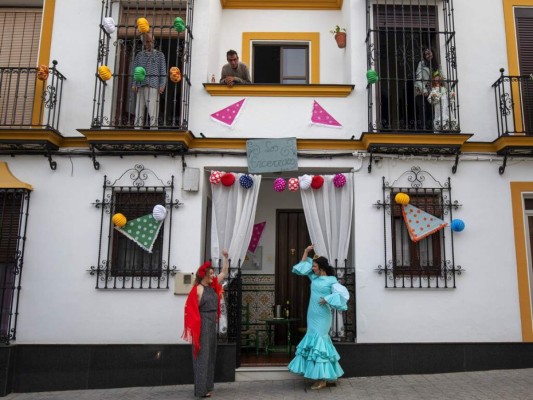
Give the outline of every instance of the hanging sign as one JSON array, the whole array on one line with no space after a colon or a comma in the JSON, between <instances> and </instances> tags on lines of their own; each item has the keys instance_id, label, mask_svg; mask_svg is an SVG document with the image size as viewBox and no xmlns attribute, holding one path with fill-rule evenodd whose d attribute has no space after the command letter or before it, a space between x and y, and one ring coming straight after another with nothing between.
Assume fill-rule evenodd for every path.
<instances>
[{"instance_id":1,"label":"hanging sign","mask_svg":"<svg viewBox=\"0 0 533 400\"><path fill-rule=\"evenodd\" d=\"M248 172L253 173L279 172L286 171L298 171L298 164L296 144L296 138L283 138L281 139L255 139L247 141L247 150Z\"/></svg>"}]
</instances>

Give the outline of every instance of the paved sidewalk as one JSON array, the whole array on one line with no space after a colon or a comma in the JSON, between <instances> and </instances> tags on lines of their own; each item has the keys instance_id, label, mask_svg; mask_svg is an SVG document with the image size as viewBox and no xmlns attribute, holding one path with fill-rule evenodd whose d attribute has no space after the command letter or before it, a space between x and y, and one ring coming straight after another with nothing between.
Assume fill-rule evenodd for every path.
<instances>
[{"instance_id":1,"label":"paved sidewalk","mask_svg":"<svg viewBox=\"0 0 533 400\"><path fill-rule=\"evenodd\" d=\"M461 373L391 376L341 379L336 386L317 391L310 390L310 383L301 380L237 382L216 384L212 400L276 400L322 399L335 400L341 399L376 400L523 400L533 399L533 369L519 369ZM192 385L173 386L53 392L11 394L3 398L9 400L146 400L194 399Z\"/></svg>"}]
</instances>

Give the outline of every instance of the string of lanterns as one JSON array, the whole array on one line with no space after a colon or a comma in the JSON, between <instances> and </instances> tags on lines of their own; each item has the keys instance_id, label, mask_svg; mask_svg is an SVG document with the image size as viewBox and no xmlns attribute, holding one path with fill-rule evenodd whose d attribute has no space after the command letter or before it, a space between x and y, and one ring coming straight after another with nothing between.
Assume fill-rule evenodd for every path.
<instances>
[{"instance_id":1,"label":"string of lanterns","mask_svg":"<svg viewBox=\"0 0 533 400\"><path fill-rule=\"evenodd\" d=\"M298 178L292 177L287 180L281 177L274 179L273 188L276 192L283 192L287 187L290 192L295 192L299 189L303 190L314 189L320 189L324 183L324 177L320 175L316 175L312 176L306 174ZM221 171L212 171L209 179L211 184L216 185L221 183L223 185L228 187L233 185L236 180L235 176L233 173ZM244 174L239 179L239 183L243 188L248 189L253 186L253 179L250 175ZM336 188L342 188L346 183L346 178L344 174L338 172L333 179L333 183Z\"/></svg>"}]
</instances>

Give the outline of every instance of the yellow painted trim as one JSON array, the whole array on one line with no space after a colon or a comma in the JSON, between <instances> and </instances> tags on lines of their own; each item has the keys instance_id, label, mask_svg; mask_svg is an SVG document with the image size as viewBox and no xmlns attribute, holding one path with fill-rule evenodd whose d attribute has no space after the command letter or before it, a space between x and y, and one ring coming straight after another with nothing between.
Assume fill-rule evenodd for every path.
<instances>
[{"instance_id":1,"label":"yellow painted trim","mask_svg":"<svg viewBox=\"0 0 533 400\"><path fill-rule=\"evenodd\" d=\"M29 184L21 181L13 175L9 169L7 162L0 162L0 188L7 189L17 189L21 188L22 189L33 190L33 187Z\"/></svg>"},{"instance_id":2,"label":"yellow painted trim","mask_svg":"<svg viewBox=\"0 0 533 400\"><path fill-rule=\"evenodd\" d=\"M410 145L457 145L462 146L469 138L473 136L472 134L447 134L443 135L425 134L399 134L377 133L364 133L360 139L363 145L367 148L371 145L379 144Z\"/></svg>"},{"instance_id":3,"label":"yellow painted trim","mask_svg":"<svg viewBox=\"0 0 533 400\"><path fill-rule=\"evenodd\" d=\"M242 47L242 60L247 66L251 66L251 57L252 41L256 40L271 41L300 41L309 42L310 50L310 84L320 84L320 34L317 32L243 32Z\"/></svg>"},{"instance_id":4,"label":"yellow painted trim","mask_svg":"<svg viewBox=\"0 0 533 400\"><path fill-rule=\"evenodd\" d=\"M58 147L61 147L63 140L62 136L51 130L41 129L8 129L4 130L0 130L0 140L12 140L33 142L38 141L45 141L50 143Z\"/></svg>"},{"instance_id":5,"label":"yellow painted trim","mask_svg":"<svg viewBox=\"0 0 533 400\"><path fill-rule=\"evenodd\" d=\"M517 266L518 291L522 334L522 340L525 342L533 342L532 302L531 295L529 288L527 253L523 201L523 193L528 192L533 192L533 182L510 182L512 204L514 231L515 247Z\"/></svg>"},{"instance_id":6,"label":"yellow painted trim","mask_svg":"<svg viewBox=\"0 0 533 400\"><path fill-rule=\"evenodd\" d=\"M183 142L188 148L194 139L191 133L187 131L161 130L154 131L152 130L117 130L99 129L95 130L87 129L78 129L78 131L84 135L89 143L92 142L104 141L111 142L115 141L130 142Z\"/></svg>"},{"instance_id":7,"label":"yellow painted trim","mask_svg":"<svg viewBox=\"0 0 533 400\"><path fill-rule=\"evenodd\" d=\"M515 76L519 76L519 68L517 42L516 30L514 12L514 7L533 7L533 0L503 0L503 6L505 26L508 60L509 70L507 75ZM515 125L516 131L522 131L523 129L521 115L521 105L519 102L515 102L514 107ZM519 89L517 85L513 85L512 89L514 98L516 99L520 98L519 93Z\"/></svg>"},{"instance_id":8,"label":"yellow painted trim","mask_svg":"<svg viewBox=\"0 0 533 400\"><path fill-rule=\"evenodd\" d=\"M316 10L338 10L342 9L343 0L220 0L223 9L276 9L299 10L307 9Z\"/></svg>"},{"instance_id":9,"label":"yellow painted trim","mask_svg":"<svg viewBox=\"0 0 533 400\"><path fill-rule=\"evenodd\" d=\"M212 96L236 96L259 97L346 97L354 90L354 85L288 85L278 84L274 85L264 84L256 84L236 85L229 87L223 84L204 84L205 90Z\"/></svg>"},{"instance_id":10,"label":"yellow painted trim","mask_svg":"<svg viewBox=\"0 0 533 400\"><path fill-rule=\"evenodd\" d=\"M503 136L494 141L494 151L497 152L504 150L507 147L516 147L533 148L533 137L529 136L518 135L516 136Z\"/></svg>"},{"instance_id":11,"label":"yellow painted trim","mask_svg":"<svg viewBox=\"0 0 533 400\"><path fill-rule=\"evenodd\" d=\"M49 66L50 62L50 57L55 7L56 0L45 0L44 2L42 18L40 43L39 50L38 63L37 67L44 64L44 65ZM43 106L41 100L41 95L44 83L36 78L33 108L32 125L42 125L42 112Z\"/></svg>"}]
</instances>

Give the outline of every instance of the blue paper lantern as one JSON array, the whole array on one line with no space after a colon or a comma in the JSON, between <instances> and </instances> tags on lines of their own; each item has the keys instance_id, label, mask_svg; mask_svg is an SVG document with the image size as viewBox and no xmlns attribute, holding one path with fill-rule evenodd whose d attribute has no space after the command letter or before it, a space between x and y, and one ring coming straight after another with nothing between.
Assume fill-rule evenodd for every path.
<instances>
[{"instance_id":1,"label":"blue paper lantern","mask_svg":"<svg viewBox=\"0 0 533 400\"><path fill-rule=\"evenodd\" d=\"M465 223L460 219L455 219L451 221L451 227L452 231L456 232L460 232L464 230L465 226Z\"/></svg>"},{"instance_id":2,"label":"blue paper lantern","mask_svg":"<svg viewBox=\"0 0 533 400\"><path fill-rule=\"evenodd\" d=\"M242 187L246 189L248 189L252 187L253 185L253 178L248 175L244 175L240 177L239 182Z\"/></svg>"}]
</instances>

